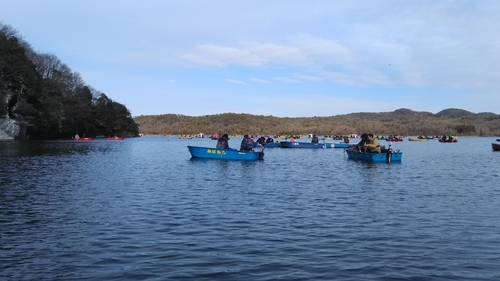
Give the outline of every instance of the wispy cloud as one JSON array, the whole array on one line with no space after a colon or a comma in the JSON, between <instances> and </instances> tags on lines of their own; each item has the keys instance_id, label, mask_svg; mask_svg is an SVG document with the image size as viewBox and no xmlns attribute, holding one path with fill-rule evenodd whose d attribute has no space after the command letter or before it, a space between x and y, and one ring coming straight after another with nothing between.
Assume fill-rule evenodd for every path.
<instances>
[{"instance_id":1,"label":"wispy cloud","mask_svg":"<svg viewBox=\"0 0 500 281\"><path fill-rule=\"evenodd\" d=\"M289 78L285 77L276 77L275 80L276 80L289 83L301 83L301 81L299 80Z\"/></svg>"},{"instance_id":2,"label":"wispy cloud","mask_svg":"<svg viewBox=\"0 0 500 281\"><path fill-rule=\"evenodd\" d=\"M294 76L301 80L305 80L313 82L317 82L324 81L324 78L319 77L315 76L306 75L298 73L294 74Z\"/></svg>"},{"instance_id":3,"label":"wispy cloud","mask_svg":"<svg viewBox=\"0 0 500 281\"><path fill-rule=\"evenodd\" d=\"M219 60L212 58L207 57L197 54L186 54L181 57L183 57L193 62L198 63L204 65L219 67L225 67L226 65L225 63Z\"/></svg>"},{"instance_id":4,"label":"wispy cloud","mask_svg":"<svg viewBox=\"0 0 500 281\"><path fill-rule=\"evenodd\" d=\"M224 65L229 64L234 64L250 66L258 66L264 64L267 60L256 54L244 49L240 49L233 47L229 47L221 46L210 44L205 44L197 47L201 54L197 56L207 58L208 61L217 61ZM201 59L196 62L204 63Z\"/></svg>"},{"instance_id":5,"label":"wispy cloud","mask_svg":"<svg viewBox=\"0 0 500 281\"><path fill-rule=\"evenodd\" d=\"M251 78L250 81L260 83L267 84L271 83L269 81L262 79L255 78Z\"/></svg>"},{"instance_id":6,"label":"wispy cloud","mask_svg":"<svg viewBox=\"0 0 500 281\"><path fill-rule=\"evenodd\" d=\"M248 84L245 82L240 80L230 79L224 79L225 82L237 84Z\"/></svg>"}]
</instances>

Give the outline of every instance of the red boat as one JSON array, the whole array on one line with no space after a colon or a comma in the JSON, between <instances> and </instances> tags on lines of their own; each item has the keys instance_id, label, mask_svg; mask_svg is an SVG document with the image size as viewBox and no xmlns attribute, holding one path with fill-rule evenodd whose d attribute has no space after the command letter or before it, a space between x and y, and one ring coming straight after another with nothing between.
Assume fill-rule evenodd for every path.
<instances>
[{"instance_id":1,"label":"red boat","mask_svg":"<svg viewBox=\"0 0 500 281\"><path fill-rule=\"evenodd\" d=\"M105 139L107 140L124 140L124 137L120 137L114 136L116 137L109 137Z\"/></svg>"},{"instance_id":2,"label":"red boat","mask_svg":"<svg viewBox=\"0 0 500 281\"><path fill-rule=\"evenodd\" d=\"M391 138L386 138L385 140L388 142L402 142L403 140L404 139L398 138L399 139Z\"/></svg>"},{"instance_id":3,"label":"red boat","mask_svg":"<svg viewBox=\"0 0 500 281\"><path fill-rule=\"evenodd\" d=\"M495 151L500 151L500 144L492 143L492 149Z\"/></svg>"},{"instance_id":4,"label":"red boat","mask_svg":"<svg viewBox=\"0 0 500 281\"><path fill-rule=\"evenodd\" d=\"M94 138L92 137L82 137L84 138L79 137L77 138L73 138L73 140L78 141L87 141L94 140Z\"/></svg>"},{"instance_id":5,"label":"red boat","mask_svg":"<svg viewBox=\"0 0 500 281\"><path fill-rule=\"evenodd\" d=\"M448 139L444 140L443 139L439 139L439 142L451 143L455 143L459 141L456 139L451 139L453 140Z\"/></svg>"}]
</instances>

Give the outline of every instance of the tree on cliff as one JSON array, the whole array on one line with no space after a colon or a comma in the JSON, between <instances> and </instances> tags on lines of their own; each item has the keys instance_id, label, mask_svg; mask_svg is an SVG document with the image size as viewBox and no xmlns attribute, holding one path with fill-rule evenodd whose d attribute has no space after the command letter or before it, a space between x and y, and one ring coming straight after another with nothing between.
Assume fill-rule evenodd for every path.
<instances>
[{"instance_id":1,"label":"tree on cliff","mask_svg":"<svg viewBox=\"0 0 500 281\"><path fill-rule=\"evenodd\" d=\"M16 32L9 26L0 25L0 94L1 104L0 113L3 116L7 115L11 118L21 121L33 121L37 116L37 111L34 106L39 103L36 96L36 92L40 91L39 76L33 63L26 54L26 49L28 45L16 37Z\"/></svg>"},{"instance_id":2,"label":"tree on cliff","mask_svg":"<svg viewBox=\"0 0 500 281\"><path fill-rule=\"evenodd\" d=\"M126 107L109 99L98 91L85 84L79 73L73 71L53 54L41 54L34 51L17 33L11 26L0 24L0 118L8 117L27 127L27 133L33 139L43 139L68 138L77 133L91 135L138 135L138 126L133 120L130 113ZM103 100L107 100L111 106L107 106L104 111L102 107Z\"/></svg>"}]
</instances>

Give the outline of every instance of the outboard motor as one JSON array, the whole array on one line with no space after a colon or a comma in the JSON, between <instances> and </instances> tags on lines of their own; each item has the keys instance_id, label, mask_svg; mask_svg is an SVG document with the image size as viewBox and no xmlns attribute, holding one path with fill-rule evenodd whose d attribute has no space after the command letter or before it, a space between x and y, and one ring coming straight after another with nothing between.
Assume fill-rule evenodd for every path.
<instances>
[{"instance_id":1,"label":"outboard motor","mask_svg":"<svg viewBox=\"0 0 500 281\"><path fill-rule=\"evenodd\" d=\"M391 162L392 154L392 144L389 144L389 148L387 153L386 154L386 163L390 163Z\"/></svg>"}]
</instances>

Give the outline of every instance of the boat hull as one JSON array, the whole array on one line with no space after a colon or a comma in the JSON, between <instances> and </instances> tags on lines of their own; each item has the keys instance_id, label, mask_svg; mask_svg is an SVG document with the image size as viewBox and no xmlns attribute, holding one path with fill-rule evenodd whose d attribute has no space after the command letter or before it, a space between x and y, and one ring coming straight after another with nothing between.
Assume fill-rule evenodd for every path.
<instances>
[{"instance_id":1,"label":"boat hull","mask_svg":"<svg viewBox=\"0 0 500 281\"><path fill-rule=\"evenodd\" d=\"M72 140L79 141L90 141L95 139L92 137L84 137L82 138L75 138Z\"/></svg>"},{"instance_id":2,"label":"boat hull","mask_svg":"<svg viewBox=\"0 0 500 281\"><path fill-rule=\"evenodd\" d=\"M382 153L369 153L353 151L354 150L348 149L350 150L346 150L348 157L348 159L365 161L368 162L384 163L397 162L401 162L402 160L402 152Z\"/></svg>"},{"instance_id":3,"label":"boat hull","mask_svg":"<svg viewBox=\"0 0 500 281\"><path fill-rule=\"evenodd\" d=\"M500 151L500 144L492 143L492 149L495 151Z\"/></svg>"},{"instance_id":4,"label":"boat hull","mask_svg":"<svg viewBox=\"0 0 500 281\"><path fill-rule=\"evenodd\" d=\"M427 139L426 138L420 139L422 138L408 138L409 141L425 142L427 142Z\"/></svg>"},{"instance_id":5,"label":"boat hull","mask_svg":"<svg viewBox=\"0 0 500 281\"><path fill-rule=\"evenodd\" d=\"M446 143L455 143L459 141L455 139L451 140L447 140L439 139L439 142Z\"/></svg>"},{"instance_id":6,"label":"boat hull","mask_svg":"<svg viewBox=\"0 0 500 281\"><path fill-rule=\"evenodd\" d=\"M265 143L263 146L266 148L275 148L280 147L280 143L276 142L271 142L273 143L269 142L271 143Z\"/></svg>"},{"instance_id":7,"label":"boat hull","mask_svg":"<svg viewBox=\"0 0 500 281\"><path fill-rule=\"evenodd\" d=\"M234 149L218 149L206 147L187 146L192 158L216 159L225 160L263 160L264 154L263 152L242 151Z\"/></svg>"},{"instance_id":8,"label":"boat hull","mask_svg":"<svg viewBox=\"0 0 500 281\"><path fill-rule=\"evenodd\" d=\"M388 142L401 142L404 140L402 139L392 139L386 138L385 140Z\"/></svg>"},{"instance_id":9,"label":"boat hull","mask_svg":"<svg viewBox=\"0 0 500 281\"><path fill-rule=\"evenodd\" d=\"M321 143L317 143L303 142L295 142L281 141L280 143L280 147L287 148L308 148L315 149L322 148L325 146Z\"/></svg>"},{"instance_id":10,"label":"boat hull","mask_svg":"<svg viewBox=\"0 0 500 281\"><path fill-rule=\"evenodd\" d=\"M334 145L333 143L333 148L347 148L351 145L350 144L346 143L335 143Z\"/></svg>"}]
</instances>

